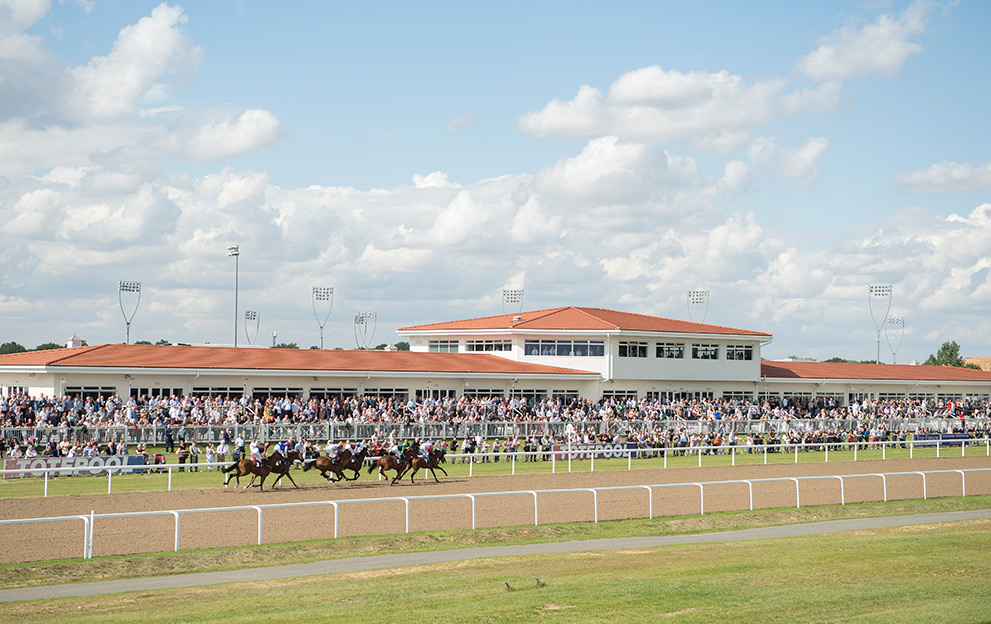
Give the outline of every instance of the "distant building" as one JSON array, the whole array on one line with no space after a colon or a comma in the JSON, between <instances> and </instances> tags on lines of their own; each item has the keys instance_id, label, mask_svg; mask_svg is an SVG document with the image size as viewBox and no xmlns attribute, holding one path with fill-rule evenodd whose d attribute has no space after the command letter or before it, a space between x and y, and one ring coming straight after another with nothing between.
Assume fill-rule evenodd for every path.
<instances>
[{"instance_id":1,"label":"distant building","mask_svg":"<svg viewBox=\"0 0 991 624\"><path fill-rule=\"evenodd\" d=\"M770 333L683 321L598 308L563 307L513 314L403 327L397 332L409 339L410 351L359 351L238 348L214 346L109 344L2 355L0 359L0 393L27 392L34 395L105 394L166 396L192 394L264 397L291 395L313 398L361 395L387 396L402 401L426 397L521 396L534 401L552 396L619 399L690 398L764 399L777 397L818 398L844 405L866 398L914 398L941 402L966 398L991 398L991 372L949 367L794 361L777 362L761 361L761 349L773 339Z\"/></svg>"}]
</instances>

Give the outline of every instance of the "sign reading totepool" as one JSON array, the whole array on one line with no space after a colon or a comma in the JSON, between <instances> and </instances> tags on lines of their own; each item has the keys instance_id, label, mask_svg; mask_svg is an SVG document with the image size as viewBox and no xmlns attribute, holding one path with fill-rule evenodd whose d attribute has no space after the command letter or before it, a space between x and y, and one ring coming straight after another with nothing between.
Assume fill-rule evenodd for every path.
<instances>
[{"instance_id":1,"label":"sign reading totepool","mask_svg":"<svg viewBox=\"0 0 991 624\"><path fill-rule=\"evenodd\" d=\"M636 444L630 443L587 443L589 444L553 445L554 458L558 461L590 459L626 458L629 450L638 448Z\"/></svg>"},{"instance_id":2,"label":"sign reading totepool","mask_svg":"<svg viewBox=\"0 0 991 624\"><path fill-rule=\"evenodd\" d=\"M4 464L4 470L13 472L5 472L5 478L41 477L47 472L50 476L75 475L92 475L101 474L106 475L109 470L116 474L139 472L144 471L145 459L143 455L112 455L108 456L44 458L40 457L19 459L7 459Z\"/></svg>"}]
</instances>

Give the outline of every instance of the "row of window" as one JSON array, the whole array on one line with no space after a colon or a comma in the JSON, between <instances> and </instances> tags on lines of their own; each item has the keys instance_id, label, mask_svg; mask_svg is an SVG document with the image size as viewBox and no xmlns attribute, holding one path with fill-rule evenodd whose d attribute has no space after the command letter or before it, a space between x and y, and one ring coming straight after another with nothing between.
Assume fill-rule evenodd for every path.
<instances>
[{"instance_id":1,"label":"row of window","mask_svg":"<svg viewBox=\"0 0 991 624\"><path fill-rule=\"evenodd\" d=\"M526 340L524 346L524 355L532 356L603 357L605 353L605 341L585 340L546 340ZM510 351L513 344L508 340L467 340L466 351L475 352ZM645 341L620 341L618 345L618 357L648 358L649 343ZM686 347L684 343L655 343L655 357L662 359L684 359ZM694 343L691 347L691 358L699 360L719 360L720 346L716 344ZM724 347L726 360L753 360L753 345L728 345ZM431 340L428 348L430 352L449 353L457 353L459 349L458 340Z\"/></svg>"},{"instance_id":2,"label":"row of window","mask_svg":"<svg viewBox=\"0 0 991 624\"><path fill-rule=\"evenodd\" d=\"M619 357L642 358L647 358L649 343L645 341L619 341ZM683 359L685 355L685 344L679 343L655 343L655 357L662 359ZM719 360L720 345L716 344L694 343L691 346L691 358L699 360ZM753 345L728 345L724 347L726 360L753 360Z\"/></svg>"}]
</instances>

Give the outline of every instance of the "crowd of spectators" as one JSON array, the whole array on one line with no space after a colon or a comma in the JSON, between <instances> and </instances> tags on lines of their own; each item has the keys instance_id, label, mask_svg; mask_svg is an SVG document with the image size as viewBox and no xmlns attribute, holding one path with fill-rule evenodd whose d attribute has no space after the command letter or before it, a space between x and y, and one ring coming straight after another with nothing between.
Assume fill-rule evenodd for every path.
<instances>
[{"instance_id":1,"label":"crowd of spectators","mask_svg":"<svg viewBox=\"0 0 991 624\"><path fill-rule=\"evenodd\" d=\"M606 398L596 401L578 397L564 399L556 397L533 401L521 397L507 398L454 397L401 400L389 397L355 396L315 399L294 397L266 398L211 396L151 397L94 397L72 396L54 397L15 394L0 397L0 427L70 427L200 425L331 423L448 423L504 421L518 422L705 421L813 420L885 420L939 418L991 418L991 402L984 400L961 400L942 402L907 399L865 399L841 406L832 398L769 398L760 400L713 398L676 398L666 399Z\"/></svg>"}]
</instances>

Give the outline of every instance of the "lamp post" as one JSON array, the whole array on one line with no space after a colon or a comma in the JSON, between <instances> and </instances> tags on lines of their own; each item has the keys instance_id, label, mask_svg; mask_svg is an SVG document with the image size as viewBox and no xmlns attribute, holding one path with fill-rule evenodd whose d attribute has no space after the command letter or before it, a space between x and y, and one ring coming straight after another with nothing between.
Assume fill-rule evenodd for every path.
<instances>
[{"instance_id":1,"label":"lamp post","mask_svg":"<svg viewBox=\"0 0 991 624\"><path fill-rule=\"evenodd\" d=\"M260 324L260 313L256 310L247 310L244 317L246 336L249 345L253 345L255 339L257 335ZM251 323L255 324L252 332Z\"/></svg>"},{"instance_id":2,"label":"lamp post","mask_svg":"<svg viewBox=\"0 0 991 624\"><path fill-rule=\"evenodd\" d=\"M131 322L136 312L140 302L141 286L141 282L131 281L119 281L118 294L120 306L126 325L126 344L129 344L129 331ZM134 307L129 317L125 310L123 302L124 293L136 293L137 296Z\"/></svg>"},{"instance_id":3,"label":"lamp post","mask_svg":"<svg viewBox=\"0 0 991 624\"><path fill-rule=\"evenodd\" d=\"M522 311L522 307L524 296L524 291L522 288L516 289L510 289L504 288L502 291L502 297L503 313L507 314L507 303L515 314Z\"/></svg>"},{"instance_id":4,"label":"lamp post","mask_svg":"<svg viewBox=\"0 0 991 624\"><path fill-rule=\"evenodd\" d=\"M877 346L876 361L879 365L880 343L881 330L884 328L891 305L892 287L889 283L885 285L869 285L868 300L869 309L876 331L876 342ZM880 321L875 314L873 303L876 299L880 299L886 302L885 310L880 316Z\"/></svg>"},{"instance_id":5,"label":"lamp post","mask_svg":"<svg viewBox=\"0 0 991 624\"><path fill-rule=\"evenodd\" d=\"M905 325L904 317L887 317L885 328L885 337L893 356L892 364L896 364L897 352L899 349L904 335ZM896 345L892 345L892 339L890 334L896 330L892 329L889 333L889 328L899 328Z\"/></svg>"},{"instance_id":6,"label":"lamp post","mask_svg":"<svg viewBox=\"0 0 991 624\"><path fill-rule=\"evenodd\" d=\"M234 322L234 347L237 348L237 337L238 333L237 329L238 317L238 283L239 261L239 245L234 245L228 246L227 251L228 257L235 257L235 299Z\"/></svg>"},{"instance_id":7,"label":"lamp post","mask_svg":"<svg viewBox=\"0 0 991 624\"><path fill-rule=\"evenodd\" d=\"M324 328L326 323L329 318L333 303L334 287L320 287L314 286L312 289L312 302L314 313L320 329L320 349L324 349ZM322 320L317 310L317 302L326 303L327 307L327 311Z\"/></svg>"}]
</instances>

